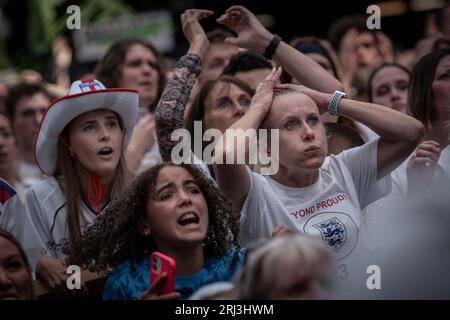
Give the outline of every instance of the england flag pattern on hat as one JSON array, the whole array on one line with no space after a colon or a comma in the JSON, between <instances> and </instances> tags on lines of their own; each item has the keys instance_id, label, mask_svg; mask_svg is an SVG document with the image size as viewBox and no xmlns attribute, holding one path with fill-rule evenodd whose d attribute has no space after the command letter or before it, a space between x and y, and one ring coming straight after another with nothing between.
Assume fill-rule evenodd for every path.
<instances>
[{"instance_id":1,"label":"england flag pattern on hat","mask_svg":"<svg viewBox=\"0 0 450 320\"><path fill-rule=\"evenodd\" d=\"M81 80L79 83L80 92L88 92L106 89L100 82L93 79L83 79L85 80Z\"/></svg>"},{"instance_id":2,"label":"england flag pattern on hat","mask_svg":"<svg viewBox=\"0 0 450 320\"><path fill-rule=\"evenodd\" d=\"M122 119L124 135L123 144L124 150L127 146L138 118L139 100L138 90L126 88L106 88L100 81L93 79L84 79L73 82L67 95L54 100L48 108L42 120L40 128L36 139L35 150L36 162L43 173L49 175L53 175L56 171L59 137L65 127L75 118L87 112L100 109L106 109L114 112Z\"/></svg>"}]
</instances>

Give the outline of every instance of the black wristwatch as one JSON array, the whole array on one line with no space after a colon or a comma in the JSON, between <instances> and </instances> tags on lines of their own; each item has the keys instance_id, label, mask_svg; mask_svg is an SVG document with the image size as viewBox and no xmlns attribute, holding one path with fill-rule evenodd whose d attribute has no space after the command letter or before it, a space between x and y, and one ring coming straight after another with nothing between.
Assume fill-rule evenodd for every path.
<instances>
[{"instance_id":1,"label":"black wristwatch","mask_svg":"<svg viewBox=\"0 0 450 320\"><path fill-rule=\"evenodd\" d=\"M268 46L267 46L263 55L266 59L271 60L282 39L281 37L275 34L274 35L274 36Z\"/></svg>"}]
</instances>

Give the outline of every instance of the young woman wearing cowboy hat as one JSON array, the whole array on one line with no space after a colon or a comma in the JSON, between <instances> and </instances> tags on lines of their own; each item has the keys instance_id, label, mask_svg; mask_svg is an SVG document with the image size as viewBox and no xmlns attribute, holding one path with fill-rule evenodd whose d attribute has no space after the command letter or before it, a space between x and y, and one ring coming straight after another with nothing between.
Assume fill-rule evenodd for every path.
<instances>
[{"instance_id":1,"label":"young woman wearing cowboy hat","mask_svg":"<svg viewBox=\"0 0 450 320\"><path fill-rule=\"evenodd\" d=\"M63 261L64 257L58 244L64 239L75 241L80 238L82 227L94 221L96 217L108 204L111 198L121 192L129 178L123 154L128 143L138 116L138 94L136 90L119 88L107 89L98 80L89 79L73 82L68 95L54 101L48 108L42 121L36 142L35 152L36 160L42 172L49 176L47 180L35 185L26 194L23 208L17 199L8 202L0 220L0 225L6 225L8 230L18 237L31 261L31 265L35 268L36 276L42 278L50 288L63 292L68 290L66 286L66 268Z\"/></svg>"}]
</instances>

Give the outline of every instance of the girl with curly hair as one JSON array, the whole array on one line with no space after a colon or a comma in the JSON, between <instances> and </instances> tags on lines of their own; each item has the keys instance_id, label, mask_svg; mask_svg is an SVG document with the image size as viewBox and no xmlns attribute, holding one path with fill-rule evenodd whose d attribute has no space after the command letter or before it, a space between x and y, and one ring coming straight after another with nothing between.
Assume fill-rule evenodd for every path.
<instances>
[{"instance_id":1,"label":"girl with curly hair","mask_svg":"<svg viewBox=\"0 0 450 320\"><path fill-rule=\"evenodd\" d=\"M203 174L197 167L185 164L162 163L141 174L121 195L114 200L101 216L83 232L83 236L78 242L66 243L64 250L69 257L69 263L79 265L92 271L103 272L110 268L114 268L107 281L104 293L104 299L162 299L186 298L202 286L213 282L230 280L242 260L243 252L239 247L238 240L239 225L237 213L230 202L208 177ZM156 250L173 258L176 263L176 292L160 296L156 294L157 288L166 280L164 274L156 284L149 287L150 254Z\"/></svg>"}]
</instances>

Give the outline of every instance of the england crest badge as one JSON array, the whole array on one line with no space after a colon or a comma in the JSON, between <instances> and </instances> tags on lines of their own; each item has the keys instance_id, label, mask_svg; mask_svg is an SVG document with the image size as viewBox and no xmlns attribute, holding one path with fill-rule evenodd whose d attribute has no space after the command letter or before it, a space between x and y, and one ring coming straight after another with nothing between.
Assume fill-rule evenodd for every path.
<instances>
[{"instance_id":1,"label":"england crest badge","mask_svg":"<svg viewBox=\"0 0 450 320\"><path fill-rule=\"evenodd\" d=\"M358 226L348 214L340 212L325 212L314 215L307 220L303 227L303 231L310 236L316 237L322 240L324 244L328 246L336 255L336 259L338 260L342 259L350 254L356 246L358 239Z\"/></svg>"},{"instance_id":2,"label":"england crest badge","mask_svg":"<svg viewBox=\"0 0 450 320\"><path fill-rule=\"evenodd\" d=\"M324 242L332 249L337 250L342 247L346 240L347 235L346 231L345 226L338 218L334 217L332 218L313 225L320 233Z\"/></svg>"}]
</instances>

